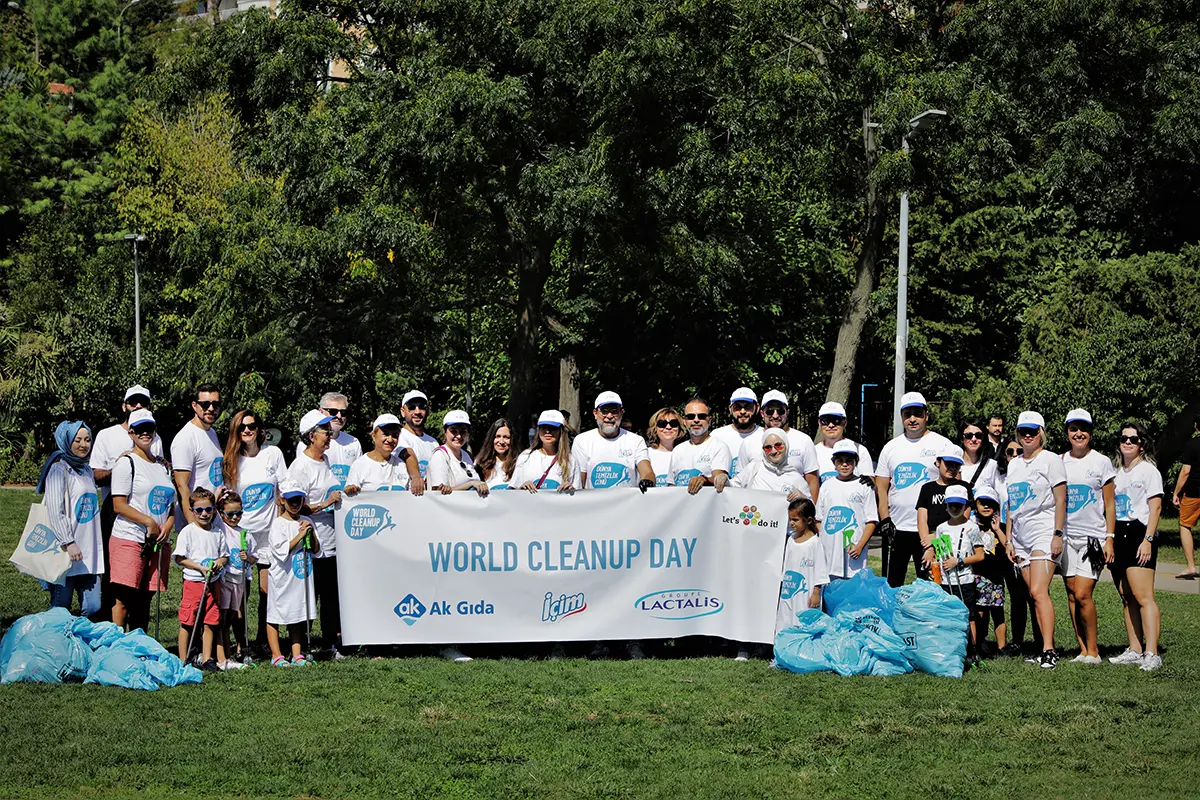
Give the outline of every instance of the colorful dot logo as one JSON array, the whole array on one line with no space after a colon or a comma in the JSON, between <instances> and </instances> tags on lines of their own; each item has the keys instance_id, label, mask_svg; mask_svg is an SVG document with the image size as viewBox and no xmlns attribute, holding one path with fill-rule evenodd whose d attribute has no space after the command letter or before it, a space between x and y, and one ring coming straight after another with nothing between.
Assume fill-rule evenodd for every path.
<instances>
[{"instance_id":1,"label":"colorful dot logo","mask_svg":"<svg viewBox=\"0 0 1200 800\"><path fill-rule=\"evenodd\" d=\"M760 520L761 516L757 510L757 506L743 506L743 510L739 515L743 525L748 526L756 523Z\"/></svg>"}]
</instances>

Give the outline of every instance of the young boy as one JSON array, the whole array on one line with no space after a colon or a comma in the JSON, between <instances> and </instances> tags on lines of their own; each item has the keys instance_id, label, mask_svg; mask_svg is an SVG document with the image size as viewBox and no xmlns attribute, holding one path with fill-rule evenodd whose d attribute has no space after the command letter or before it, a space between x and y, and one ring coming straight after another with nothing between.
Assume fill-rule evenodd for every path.
<instances>
[{"instance_id":1,"label":"young boy","mask_svg":"<svg viewBox=\"0 0 1200 800\"><path fill-rule=\"evenodd\" d=\"M975 520L980 530L984 544L985 556L982 562L974 567L976 595L975 605L976 639L981 657L986 646L989 620L995 631L997 649L1004 649L1007 632L1004 605L1004 574L1005 564L996 554L1002 530L1000 523L1000 505L998 493L989 485L984 484L976 487L974 492L975 508Z\"/></svg>"},{"instance_id":2,"label":"young boy","mask_svg":"<svg viewBox=\"0 0 1200 800\"><path fill-rule=\"evenodd\" d=\"M199 614L203 627L200 666L204 671L217 671L219 667L213 657L213 647L221 617L219 607L219 587L217 578L209 581L207 594L204 589L205 580L214 569L218 574L229 562L229 553L223 532L213 526L216 511L214 494L203 487L198 487L190 494L190 503L195 522L186 525L178 536L173 553L174 561L183 568L183 592L178 614L180 625L178 636L179 657L186 662L190 635Z\"/></svg>"},{"instance_id":3,"label":"young boy","mask_svg":"<svg viewBox=\"0 0 1200 800\"><path fill-rule=\"evenodd\" d=\"M931 541L938 526L947 520L949 516L945 507L945 493L948 486L955 485L967 488L968 484L958 478L963 462L963 450L956 445L948 444L935 461L939 472L938 479L927 482L921 487L916 506L918 519L918 530L921 541L926 549L924 555L927 564L933 563L932 581L939 581L937 561L931 551ZM971 494L968 487L968 499Z\"/></svg>"},{"instance_id":4,"label":"young boy","mask_svg":"<svg viewBox=\"0 0 1200 800\"><path fill-rule=\"evenodd\" d=\"M965 486L951 485L945 488L945 506L949 519L938 526L932 542L941 571L941 584L944 591L959 597L973 615L976 599L975 577L971 566L983 561L985 553L983 538L976 523L968 518L969 508L968 490ZM974 650L974 619L971 618L968 640L968 666L973 666L977 659Z\"/></svg>"},{"instance_id":5,"label":"young boy","mask_svg":"<svg viewBox=\"0 0 1200 800\"><path fill-rule=\"evenodd\" d=\"M217 643L217 662L224 669L240 669L247 666L248 652L246 637L246 622L243 612L247 590L246 583L249 565L255 564L257 560L254 554L258 546L253 536L240 525L243 513L241 497L238 493L229 489L223 489L217 501L220 522L230 556L229 564L222 576L219 601L222 617L220 636ZM237 654L230 656L231 629L238 646Z\"/></svg>"},{"instance_id":6,"label":"young boy","mask_svg":"<svg viewBox=\"0 0 1200 800\"><path fill-rule=\"evenodd\" d=\"M268 583L267 636L272 656L271 666L305 666L310 662L302 651L300 637L294 627L303 624L308 638L308 627L315 616L316 600L311 572L311 552L319 552L319 544L310 518L299 515L307 497L306 491L292 479L284 479L278 485L280 512L272 524L269 539L271 561ZM279 625L287 625L290 641L291 661L282 654L279 630Z\"/></svg>"},{"instance_id":7,"label":"young boy","mask_svg":"<svg viewBox=\"0 0 1200 800\"><path fill-rule=\"evenodd\" d=\"M859 459L857 445L851 441L843 439L834 444L831 457L836 473L834 478L826 481L821 487L816 508L816 517L820 522L820 537L826 550L826 558L833 578L850 578L867 567L866 548L878 521L878 506L873 485L864 485L855 473Z\"/></svg>"},{"instance_id":8,"label":"young boy","mask_svg":"<svg viewBox=\"0 0 1200 800\"><path fill-rule=\"evenodd\" d=\"M811 500L801 498L791 502L788 507L789 533L785 546L780 596L778 604L775 629L776 633L783 629L796 624L796 614L811 608L820 608L822 600L822 587L830 582L830 572L825 547L816 533L815 509Z\"/></svg>"}]
</instances>

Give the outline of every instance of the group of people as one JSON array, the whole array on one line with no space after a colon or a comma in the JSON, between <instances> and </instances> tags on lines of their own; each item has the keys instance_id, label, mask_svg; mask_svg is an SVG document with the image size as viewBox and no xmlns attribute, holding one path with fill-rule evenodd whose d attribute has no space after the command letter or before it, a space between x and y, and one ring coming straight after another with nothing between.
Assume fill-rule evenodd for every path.
<instances>
[{"instance_id":1,"label":"group of people","mask_svg":"<svg viewBox=\"0 0 1200 800\"><path fill-rule=\"evenodd\" d=\"M972 609L972 658L980 657L990 622L1000 651L1019 655L1029 606L1041 653L1032 659L1047 669L1057 665L1050 583L1055 570L1064 576L1082 663L1100 663L1093 587L1105 565L1111 569L1124 601L1129 648L1111 661L1158 668L1159 618L1153 588L1163 487L1144 427L1124 424L1114 461L1092 449L1092 417L1077 408L1063 422L1071 449L1060 456L1048 452L1044 419L1034 411L1021 413L1013 442L1003 438L1004 419L961 426L961 446L928 429L929 407L919 392L903 396L903 433L885 445L875 465L866 447L847 438L847 415L840 403L827 402L818 410L819 442L791 425L788 397L740 386L729 398L727 425L713 429L714 409L703 398L653 412L644 436L630 430L621 396L609 390L597 395L592 412L596 428L575 435L559 410L542 411L521 453L512 423L496 419L473 449L469 414L455 409L443 415L441 442L425 429L431 406L423 391L405 394L399 414L383 413L372 422L370 451L345 430L348 399L330 391L299 421L297 446L290 465L279 448L266 443L266 420L248 408L233 412L224 444L213 429L221 412L220 388L204 383L192 395L192 417L173 438L167 463L146 387L130 387L122 404L123 420L94 436L83 421L60 423L39 483L56 536L73 561L65 585L51 587L51 605L69 607L78 593L82 614L148 630L152 599L165 590L171 559L182 569L185 591L178 611L180 656L190 656L190 632L202 629L199 663L208 669L240 668L249 656L245 593L256 572L260 614L255 639L276 666L302 666L311 659L310 623L319 617L323 652L342 659L334 510L342 498L373 491L441 492L539 491L680 487L691 493L734 487L782 493L790 504L783 572L806 575L805 587L782 585L777 626L791 625L797 611L821 605L820 587L866 569L868 544L877 533L883 547L884 570L892 586L904 583L911 560L919 577L938 581ZM457 662L471 659L452 646L442 654ZM1005 588L1010 596L1012 629L1004 621Z\"/></svg>"}]
</instances>

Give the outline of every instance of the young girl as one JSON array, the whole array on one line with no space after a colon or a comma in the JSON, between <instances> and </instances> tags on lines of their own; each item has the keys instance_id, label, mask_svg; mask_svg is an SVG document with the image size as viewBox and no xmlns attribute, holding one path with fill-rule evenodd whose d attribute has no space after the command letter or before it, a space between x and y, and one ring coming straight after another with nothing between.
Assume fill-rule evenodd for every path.
<instances>
[{"instance_id":1,"label":"young girl","mask_svg":"<svg viewBox=\"0 0 1200 800\"><path fill-rule=\"evenodd\" d=\"M781 630L796 624L796 614L811 608L820 608L822 601L822 587L830 582L830 571L826 549L817 535L815 508L811 500L801 498L791 501L788 507L789 535L785 544L780 595L777 610L775 630L776 634Z\"/></svg>"},{"instance_id":2,"label":"young girl","mask_svg":"<svg viewBox=\"0 0 1200 800\"><path fill-rule=\"evenodd\" d=\"M226 544L230 557L230 563L221 577L219 601L222 618L217 648L217 662L224 669L239 669L245 667L248 651L246 635L246 620L243 613L247 589L246 582L249 571L248 566L256 563L255 553L257 546L255 539L241 524L243 516L243 506L240 494L227 488L222 491L217 503ZM230 632L231 628L238 645L237 653L229 659Z\"/></svg>"},{"instance_id":3,"label":"young girl","mask_svg":"<svg viewBox=\"0 0 1200 800\"><path fill-rule=\"evenodd\" d=\"M975 516L984 544L985 558L974 567L976 595L974 612L978 647L982 656L988 632L989 618L995 631L997 650L1005 648L1007 629L1004 608L1004 575L1006 564L997 554L1003 551L1004 544L1000 539L1003 534L999 513L1000 507L998 494L989 484L975 487Z\"/></svg>"},{"instance_id":4,"label":"young girl","mask_svg":"<svg viewBox=\"0 0 1200 800\"><path fill-rule=\"evenodd\" d=\"M272 657L271 666L305 666L309 661L302 651L300 637L293 627L303 624L307 627L315 617L316 600L311 573L311 552L320 550L311 519L300 515L308 494L292 479L285 479L278 484L280 511L272 525L269 539L271 559L268 587L267 636ZM279 630L279 625L287 625L290 641L291 661L282 654Z\"/></svg>"},{"instance_id":5,"label":"young girl","mask_svg":"<svg viewBox=\"0 0 1200 800\"><path fill-rule=\"evenodd\" d=\"M968 490L965 486L951 485L945 489L945 506L949 519L938 526L933 541L933 547L941 569L940 581L943 591L958 596L969 610L974 610L976 599L975 575L971 566L983 561L985 552L983 540L977 524L967 516L969 512ZM969 667L978 662L975 650L974 619L969 621L967 657Z\"/></svg>"},{"instance_id":6,"label":"young girl","mask_svg":"<svg viewBox=\"0 0 1200 800\"><path fill-rule=\"evenodd\" d=\"M214 528L215 511L215 498L210 491L202 487L198 487L191 492L189 500L194 520L185 526L178 536L173 553L175 562L183 568L184 586L178 614L180 625L178 640L179 657L187 662L190 636L198 616L203 620L201 655L201 668L207 671L215 671L221 668L213 658L213 649L221 618L218 604L219 580L211 580L205 593L205 581L213 571L220 572L230 561L223 531Z\"/></svg>"}]
</instances>

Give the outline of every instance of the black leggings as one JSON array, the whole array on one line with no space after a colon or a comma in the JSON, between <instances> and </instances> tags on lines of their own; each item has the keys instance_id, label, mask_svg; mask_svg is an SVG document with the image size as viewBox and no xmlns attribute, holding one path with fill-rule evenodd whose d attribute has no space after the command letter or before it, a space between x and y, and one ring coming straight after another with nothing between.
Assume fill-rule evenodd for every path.
<instances>
[{"instance_id":1,"label":"black leggings","mask_svg":"<svg viewBox=\"0 0 1200 800\"><path fill-rule=\"evenodd\" d=\"M340 605L338 591L338 581L336 557L312 559L314 591L318 602L322 644L325 648L339 646L341 642Z\"/></svg>"},{"instance_id":2,"label":"black leggings","mask_svg":"<svg viewBox=\"0 0 1200 800\"><path fill-rule=\"evenodd\" d=\"M921 545L919 533L915 531L905 531L897 529L891 543L887 568L887 580L892 587L898 587L903 586L907 576L909 560L913 563L917 578L929 580L930 571L924 567L922 560L925 548Z\"/></svg>"}]
</instances>

